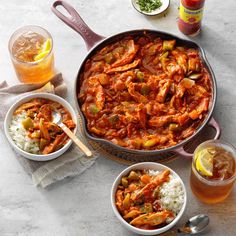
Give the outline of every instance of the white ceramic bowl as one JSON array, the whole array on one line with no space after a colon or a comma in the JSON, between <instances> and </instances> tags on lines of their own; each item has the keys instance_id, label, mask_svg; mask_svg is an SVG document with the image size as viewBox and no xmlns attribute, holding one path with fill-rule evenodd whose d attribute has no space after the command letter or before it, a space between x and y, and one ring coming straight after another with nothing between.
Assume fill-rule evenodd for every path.
<instances>
[{"instance_id":1,"label":"white ceramic bowl","mask_svg":"<svg viewBox=\"0 0 236 236\"><path fill-rule=\"evenodd\" d=\"M160 8L157 9L150 12L146 12L141 10L139 4L138 5L137 0L132 0L132 4L135 9L139 12L145 15L150 16L155 16L160 14L167 10L170 4L170 0L161 0L162 4Z\"/></svg>"},{"instance_id":2,"label":"white ceramic bowl","mask_svg":"<svg viewBox=\"0 0 236 236\"><path fill-rule=\"evenodd\" d=\"M23 98L19 100L11 106L9 110L6 115L4 122L4 128L5 134L10 144L14 149L17 153L25 157L26 158L37 161L46 161L54 159L58 157L64 153L70 146L72 144L72 140L68 140L68 142L60 149L56 151L49 154L44 155L40 154L32 154L25 151L19 148L14 142L11 137L9 133L9 126L11 122L14 111L22 104L34 98L43 98L51 100L57 102L67 109L70 113L74 122L75 122L76 126L75 130L74 128L74 133L76 133L77 129L77 117L75 112L71 105L65 100L62 98L56 95L47 93L34 93L36 94L27 95Z\"/></svg>"},{"instance_id":3,"label":"white ceramic bowl","mask_svg":"<svg viewBox=\"0 0 236 236\"><path fill-rule=\"evenodd\" d=\"M186 206L187 198L186 190L183 182L176 172L173 171L173 170L166 166L158 163L150 162L143 162L141 163L135 164L131 166L130 166L121 172L115 180L112 187L111 194L111 202L112 208L116 216L124 227L125 227L129 230L135 233L143 235L155 235L163 233L167 231L175 225L179 220L183 214L185 210ZM184 193L184 202L182 207L180 211L176 217L172 222L167 225L163 227L158 229L150 230L141 229L131 225L123 219L118 210L115 204L115 194L118 186L121 182L121 178L126 175L132 170L143 170L141 169L160 171L166 169L170 170L170 172L174 178L178 178L179 179L183 189Z\"/></svg>"}]
</instances>

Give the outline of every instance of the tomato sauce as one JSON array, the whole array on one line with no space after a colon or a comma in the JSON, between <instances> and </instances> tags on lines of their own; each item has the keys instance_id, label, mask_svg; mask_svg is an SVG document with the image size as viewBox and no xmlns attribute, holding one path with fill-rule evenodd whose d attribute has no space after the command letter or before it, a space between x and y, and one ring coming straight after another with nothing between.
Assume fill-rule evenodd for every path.
<instances>
[{"instance_id":1,"label":"tomato sauce","mask_svg":"<svg viewBox=\"0 0 236 236\"><path fill-rule=\"evenodd\" d=\"M194 36L198 34L200 30L203 13L203 9L205 1L206 0L181 0L180 3L179 18L178 22L178 26L181 32L186 35Z\"/></svg>"}]
</instances>

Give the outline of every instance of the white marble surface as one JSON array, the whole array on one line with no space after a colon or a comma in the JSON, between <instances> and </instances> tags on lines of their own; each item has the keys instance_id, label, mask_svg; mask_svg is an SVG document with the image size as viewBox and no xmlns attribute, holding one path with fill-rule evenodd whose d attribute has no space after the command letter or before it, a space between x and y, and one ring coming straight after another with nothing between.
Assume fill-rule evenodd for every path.
<instances>
[{"instance_id":1,"label":"white marble surface","mask_svg":"<svg viewBox=\"0 0 236 236\"><path fill-rule=\"evenodd\" d=\"M96 164L80 176L65 180L45 190L38 189L34 187L31 180L19 164L14 153L9 146L1 130L0 133L0 236L76 236L133 235L121 226L113 214L110 204L110 189L114 179L125 166L101 157L97 160ZM50 10L53 0L12 0L6 1L0 0L0 80L6 80L10 84L18 83L11 64L8 49L8 40L13 31L23 25L34 24L43 26L51 33L54 39L54 49L57 69L62 72L69 88L69 100L73 106L73 84L79 66L87 52L84 42L80 36L60 21ZM235 29L236 15L231 11L236 8L236 1L228 0L223 5L221 0L206 1L202 34L195 40L201 44L206 51L207 56L216 76L218 85L218 98L214 116L222 126L222 138L234 144L236 143L236 95L235 91L236 85L236 57L235 53L236 43L236 33ZM172 0L170 8L165 17L145 17L134 10L130 0L68 0L80 13L83 18L92 29L98 33L105 36L132 29L148 28L166 31L185 37L178 31L176 23L178 12L178 0ZM211 219L210 227L203 235L221 236L223 235L232 236L236 234L235 226L236 214L236 194L235 187L229 198L223 203L215 205L205 205L196 200L190 191L188 178L191 163L180 158L170 164L183 179L186 184L188 192L188 202L186 211L179 224L183 223L190 216L200 213L207 213Z\"/></svg>"}]
</instances>

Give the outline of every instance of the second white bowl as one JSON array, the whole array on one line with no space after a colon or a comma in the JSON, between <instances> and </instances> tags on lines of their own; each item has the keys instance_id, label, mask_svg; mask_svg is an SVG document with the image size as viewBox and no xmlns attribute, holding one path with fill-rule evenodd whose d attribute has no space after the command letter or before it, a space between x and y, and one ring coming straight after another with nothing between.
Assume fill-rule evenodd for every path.
<instances>
[{"instance_id":1,"label":"second white bowl","mask_svg":"<svg viewBox=\"0 0 236 236\"><path fill-rule=\"evenodd\" d=\"M143 162L141 163L135 164L131 166L130 166L121 172L115 180L112 187L111 194L111 203L113 211L116 216L123 226L125 227L129 230L135 233L143 235L155 235L163 233L167 231L175 225L180 219L185 211L187 199L186 189L183 182L179 176L178 174L168 167L164 165L158 163L152 162ZM184 194L184 201L182 207L180 211L175 218L175 219L165 226L158 229L149 230L137 228L137 227L131 225L126 221L123 218L119 212L116 206L115 201L115 196L117 189L118 186L121 182L122 177L127 175L131 170L150 170L159 171L166 170L166 169L170 170L171 175L175 178L177 178L180 182L181 183Z\"/></svg>"},{"instance_id":2,"label":"second white bowl","mask_svg":"<svg viewBox=\"0 0 236 236\"><path fill-rule=\"evenodd\" d=\"M56 95L48 93L34 93L36 94L27 95L23 98L19 100L11 106L9 110L6 115L4 122L4 131L7 138L10 144L14 149L17 153L25 157L26 158L37 161L46 161L54 159L58 157L64 153L70 146L72 144L72 140L68 140L68 141L63 147L56 151L45 155L41 154L35 154L29 153L19 148L12 139L9 133L9 127L12 120L12 117L14 112L20 105L25 103L35 98L43 98L57 102L67 109L71 115L73 120L76 125L76 129L75 127L74 132L75 134L77 130L77 117L75 112L71 105L64 99Z\"/></svg>"}]
</instances>

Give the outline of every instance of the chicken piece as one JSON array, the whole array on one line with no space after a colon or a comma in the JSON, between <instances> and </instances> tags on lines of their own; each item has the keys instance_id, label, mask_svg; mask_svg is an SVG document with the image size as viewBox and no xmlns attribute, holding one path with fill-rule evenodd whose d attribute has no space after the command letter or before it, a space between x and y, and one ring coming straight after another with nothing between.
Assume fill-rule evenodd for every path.
<instances>
[{"instance_id":1,"label":"chicken piece","mask_svg":"<svg viewBox=\"0 0 236 236\"><path fill-rule=\"evenodd\" d=\"M189 57L188 62L188 71L191 72L199 72L201 68L201 65L199 57Z\"/></svg>"},{"instance_id":2,"label":"chicken piece","mask_svg":"<svg viewBox=\"0 0 236 236\"><path fill-rule=\"evenodd\" d=\"M117 72L121 72L136 68L139 64L140 63L140 59L138 59L134 61L130 64L127 64L123 66L118 67L110 68L105 69L105 72L109 74Z\"/></svg>"},{"instance_id":3,"label":"chicken piece","mask_svg":"<svg viewBox=\"0 0 236 236\"><path fill-rule=\"evenodd\" d=\"M73 120L65 120L63 123L70 129L74 129L76 126Z\"/></svg>"},{"instance_id":4,"label":"chicken piece","mask_svg":"<svg viewBox=\"0 0 236 236\"><path fill-rule=\"evenodd\" d=\"M160 84L160 89L156 97L156 100L161 103L165 102L166 97L169 91L171 85L171 81L169 80L165 81L161 81Z\"/></svg>"},{"instance_id":5,"label":"chicken piece","mask_svg":"<svg viewBox=\"0 0 236 236\"><path fill-rule=\"evenodd\" d=\"M189 119L189 114L185 113L181 114L182 113L176 113L178 114L171 115L167 115L156 117L152 117L148 122L149 125L153 127L158 127L156 128L162 127L170 123L177 123L181 125L181 126L185 124Z\"/></svg>"},{"instance_id":6,"label":"chicken piece","mask_svg":"<svg viewBox=\"0 0 236 236\"><path fill-rule=\"evenodd\" d=\"M137 84L130 82L128 83L126 83L126 85L128 89L129 94L133 97L136 102L141 103L147 103L148 101L148 99L140 93L135 90L135 85Z\"/></svg>"},{"instance_id":7,"label":"chicken piece","mask_svg":"<svg viewBox=\"0 0 236 236\"><path fill-rule=\"evenodd\" d=\"M183 70L184 74L186 74L188 69L188 58L186 54L177 49L176 49L171 52L172 54L175 58L177 62Z\"/></svg>"},{"instance_id":8,"label":"chicken piece","mask_svg":"<svg viewBox=\"0 0 236 236\"><path fill-rule=\"evenodd\" d=\"M162 127L167 124L172 122L173 120L173 115L163 115L165 116L155 117L151 117L153 118L149 119L148 124L152 127L158 127L156 128Z\"/></svg>"},{"instance_id":9,"label":"chicken piece","mask_svg":"<svg viewBox=\"0 0 236 236\"><path fill-rule=\"evenodd\" d=\"M123 216L124 219L135 218L141 214L142 213L138 210L132 210L128 212L128 213Z\"/></svg>"},{"instance_id":10,"label":"chicken piece","mask_svg":"<svg viewBox=\"0 0 236 236\"><path fill-rule=\"evenodd\" d=\"M156 176L155 176L153 180L151 180L151 182L146 185L139 191L134 195L132 196L132 200L135 201L136 201L141 197L145 194L144 193L148 191L149 192L154 190L155 188L163 183L168 181L169 180L169 176L170 172L169 170L165 170L163 171Z\"/></svg>"},{"instance_id":11,"label":"chicken piece","mask_svg":"<svg viewBox=\"0 0 236 236\"><path fill-rule=\"evenodd\" d=\"M97 84L94 84L94 85L91 90L92 90L92 93L95 97L95 102L99 110L102 110L104 106L105 100L105 94L103 88L99 82L97 81L100 84L95 83Z\"/></svg>"},{"instance_id":12,"label":"chicken piece","mask_svg":"<svg viewBox=\"0 0 236 236\"><path fill-rule=\"evenodd\" d=\"M147 115L146 107L142 104L139 104L138 106L138 110L137 112L140 124L140 126L144 129L146 129Z\"/></svg>"},{"instance_id":13,"label":"chicken piece","mask_svg":"<svg viewBox=\"0 0 236 236\"><path fill-rule=\"evenodd\" d=\"M118 74L115 75L115 79L112 80L112 87L116 92L120 91L124 91L126 88L126 83L129 81L130 82L134 80L136 76L135 72L133 71L128 71Z\"/></svg>"},{"instance_id":14,"label":"chicken piece","mask_svg":"<svg viewBox=\"0 0 236 236\"><path fill-rule=\"evenodd\" d=\"M38 107L42 105L42 104L41 102L36 100L32 100L31 102L25 103L23 104L14 111L14 115L20 114L21 112L37 106Z\"/></svg>"},{"instance_id":15,"label":"chicken piece","mask_svg":"<svg viewBox=\"0 0 236 236\"><path fill-rule=\"evenodd\" d=\"M123 210L123 202L124 198L123 191L121 190L117 190L115 198L116 198L116 205L118 209L118 210L122 212Z\"/></svg>"},{"instance_id":16,"label":"chicken piece","mask_svg":"<svg viewBox=\"0 0 236 236\"><path fill-rule=\"evenodd\" d=\"M155 180L151 181L158 185L162 184L163 183L168 181L169 179L169 177L170 171L166 169L166 170L163 171L154 177L154 179Z\"/></svg>"},{"instance_id":17,"label":"chicken piece","mask_svg":"<svg viewBox=\"0 0 236 236\"><path fill-rule=\"evenodd\" d=\"M189 113L189 117L194 120L200 118L201 114L204 112L208 110L209 102L209 98L203 98L199 104L196 108L197 109L195 109Z\"/></svg>"},{"instance_id":18,"label":"chicken piece","mask_svg":"<svg viewBox=\"0 0 236 236\"><path fill-rule=\"evenodd\" d=\"M194 95L195 98L199 98L206 97L210 95L208 91L202 86L200 85L196 85L196 84L193 86L188 90L189 94Z\"/></svg>"},{"instance_id":19,"label":"chicken piece","mask_svg":"<svg viewBox=\"0 0 236 236\"><path fill-rule=\"evenodd\" d=\"M50 121L48 122L52 121L52 106L51 108L50 104L45 104L43 105L39 108L39 112L37 116L39 118L43 118L45 122L46 121Z\"/></svg>"},{"instance_id":20,"label":"chicken piece","mask_svg":"<svg viewBox=\"0 0 236 236\"><path fill-rule=\"evenodd\" d=\"M114 138L110 141L117 145L124 147L128 146L127 145L127 143L121 139L117 137L118 138Z\"/></svg>"},{"instance_id":21,"label":"chicken piece","mask_svg":"<svg viewBox=\"0 0 236 236\"><path fill-rule=\"evenodd\" d=\"M173 213L171 211L165 210L164 211L153 213L151 213L143 214L137 217L130 222L130 224L135 226L140 225L147 225L154 226L159 225L165 222L166 222L167 218L172 217L173 217Z\"/></svg>"},{"instance_id":22,"label":"chicken piece","mask_svg":"<svg viewBox=\"0 0 236 236\"><path fill-rule=\"evenodd\" d=\"M99 136L103 136L105 133L105 131L94 126L88 129L90 130L90 131L95 134Z\"/></svg>"},{"instance_id":23,"label":"chicken piece","mask_svg":"<svg viewBox=\"0 0 236 236\"><path fill-rule=\"evenodd\" d=\"M49 141L50 141L51 137L50 139L50 136L47 126L46 126L43 118L40 118L39 125L40 132L41 136L41 138L43 138Z\"/></svg>"},{"instance_id":24,"label":"chicken piece","mask_svg":"<svg viewBox=\"0 0 236 236\"><path fill-rule=\"evenodd\" d=\"M181 67L175 60L168 58L164 58L166 57L162 58L161 59L161 63L163 71L168 75L170 79L175 78L174 75L183 75L183 71Z\"/></svg>"},{"instance_id":25,"label":"chicken piece","mask_svg":"<svg viewBox=\"0 0 236 236\"><path fill-rule=\"evenodd\" d=\"M62 145L63 147L63 144L67 138L67 135L64 133L61 134L56 136L56 139L51 143L47 146L45 147L42 153L43 154L48 154L53 152L61 148Z\"/></svg>"},{"instance_id":26,"label":"chicken piece","mask_svg":"<svg viewBox=\"0 0 236 236\"><path fill-rule=\"evenodd\" d=\"M121 46L127 50L121 54L119 52L119 59L118 59L110 66L114 67L112 68L120 66L125 65L131 62L136 54L138 50L138 46L134 44L134 40L126 40L119 41L117 46ZM116 53L114 48L113 53L116 57Z\"/></svg>"},{"instance_id":27,"label":"chicken piece","mask_svg":"<svg viewBox=\"0 0 236 236\"><path fill-rule=\"evenodd\" d=\"M86 101L91 99L94 100L95 100L96 105L99 110L102 110L103 107L105 102L105 93L103 88L99 80L99 77L97 76L93 76L86 80L84 81L81 88L83 88L82 89L80 96L84 98L82 99ZM83 96L83 90L87 90L88 95L87 96L85 99ZM90 100L89 102L91 102Z\"/></svg>"}]
</instances>

